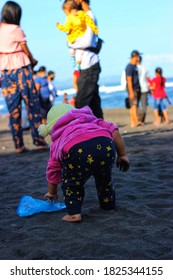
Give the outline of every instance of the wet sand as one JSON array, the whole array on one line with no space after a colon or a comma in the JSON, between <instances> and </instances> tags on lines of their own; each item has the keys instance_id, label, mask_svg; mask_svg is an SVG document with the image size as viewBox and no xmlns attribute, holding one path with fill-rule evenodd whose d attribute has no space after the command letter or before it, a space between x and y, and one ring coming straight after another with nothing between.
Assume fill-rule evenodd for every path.
<instances>
[{"instance_id":1,"label":"wet sand","mask_svg":"<svg viewBox=\"0 0 173 280\"><path fill-rule=\"evenodd\" d=\"M82 222L75 224L62 222L61 218L67 210L49 213L41 213L28 217L19 217L16 212L17 207L22 196L28 195L41 200L47 190L45 175L46 164L49 156L49 151L36 151L32 144L29 130L24 132L25 145L32 150L28 153L20 155L15 154L7 119L0 120L0 187L1 191L0 202L0 216L1 220L0 231L0 259L27 260L45 259L72 260L136 260L140 259L151 260L173 260L173 150L173 107L169 107L170 124L166 126L154 127L153 122L153 111L149 107L145 127L129 128L129 111L125 109L114 109L104 110L105 120L117 123L125 142L131 165L129 172L124 174L113 168L113 180L116 189L117 211L104 211L98 208L98 202L93 178L89 179L86 185L86 194L82 211ZM59 186L59 193L61 196L61 190Z\"/></svg>"}]
</instances>

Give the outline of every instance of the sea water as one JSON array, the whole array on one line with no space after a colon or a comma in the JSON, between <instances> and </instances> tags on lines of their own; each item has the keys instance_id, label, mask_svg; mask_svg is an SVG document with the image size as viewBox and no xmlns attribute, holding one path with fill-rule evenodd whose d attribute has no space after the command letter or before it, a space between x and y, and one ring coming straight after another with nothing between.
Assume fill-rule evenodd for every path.
<instances>
[{"instance_id":1,"label":"sea water","mask_svg":"<svg viewBox=\"0 0 173 280\"><path fill-rule=\"evenodd\" d=\"M107 86L100 86L99 90L99 94L101 98L101 104L103 109L116 108L125 108L125 98L127 97L127 93L126 91L122 89L120 85L115 85L109 86L111 85ZM60 103L62 102L63 98L63 93L67 92L68 98L70 101L71 97L75 95L75 93L74 89L64 89L62 90L58 90L57 93L58 95L55 99L55 104ZM168 97L171 102L172 106L173 104L173 83L171 82L166 84L166 92ZM8 112L4 98L1 92L0 93L0 115L5 114ZM148 105L152 107L153 102L153 98L149 93L148 95ZM167 105L169 105L168 103L167 101Z\"/></svg>"}]
</instances>

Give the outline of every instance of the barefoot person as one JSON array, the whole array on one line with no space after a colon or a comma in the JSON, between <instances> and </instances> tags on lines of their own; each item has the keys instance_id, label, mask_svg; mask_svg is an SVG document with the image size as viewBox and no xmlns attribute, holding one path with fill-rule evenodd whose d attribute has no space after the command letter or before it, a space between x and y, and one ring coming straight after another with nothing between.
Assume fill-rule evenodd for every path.
<instances>
[{"instance_id":1,"label":"barefoot person","mask_svg":"<svg viewBox=\"0 0 173 280\"><path fill-rule=\"evenodd\" d=\"M40 108L39 97L36 90L33 78L33 67L38 63L33 57L28 48L26 42L26 37L20 27L20 21L22 13L21 7L16 3L12 1L8 1L4 6L1 13L0 32L0 69L2 77L2 90L8 109L10 116L10 125L16 152L17 153L22 153L28 150L24 146L23 138L21 116L21 105L22 99L24 100L28 114L29 121L34 145L39 149L45 148L46 144L43 138L39 136L37 129L41 122Z\"/></svg>"},{"instance_id":2,"label":"barefoot person","mask_svg":"<svg viewBox=\"0 0 173 280\"><path fill-rule=\"evenodd\" d=\"M138 120L138 113L137 109L138 105L138 96L140 93L140 87L138 73L137 64L139 60L140 56L140 54L138 51L134 50L131 54L131 58L130 61L125 70L126 74L127 84L127 90L129 98L130 104L130 126L133 127L137 126L141 123Z\"/></svg>"},{"instance_id":3,"label":"barefoot person","mask_svg":"<svg viewBox=\"0 0 173 280\"><path fill-rule=\"evenodd\" d=\"M51 133L52 144L50 148L50 157L48 162L46 175L48 183L48 192L44 195L47 200L58 199L57 194L57 185L62 181L62 186L63 194L68 214L63 217L62 220L70 222L77 222L81 220L81 208L85 192L84 185L89 178L93 175L94 177L100 206L102 209L109 210L115 209L115 191L112 185L111 173L117 152L117 167L126 172L129 167L129 162L127 157L124 143L119 133L117 126L112 123L107 122L94 116L91 110L88 106L80 109L74 109L70 104L57 104L50 109L47 118L47 125L41 125L39 128L39 134L44 137Z\"/></svg>"},{"instance_id":4,"label":"barefoot person","mask_svg":"<svg viewBox=\"0 0 173 280\"><path fill-rule=\"evenodd\" d=\"M165 89L165 85L166 79L167 78L163 77L163 73L162 68L158 67L155 71L155 77L152 79L147 78L150 84L150 90L152 91L152 95L154 99L154 107L153 105L154 110L155 120L154 124L157 126L161 124L161 118L159 115L159 107L160 107L163 114L164 120L164 124L168 124L169 122L168 114L166 108L165 100L167 97Z\"/></svg>"},{"instance_id":5,"label":"barefoot person","mask_svg":"<svg viewBox=\"0 0 173 280\"><path fill-rule=\"evenodd\" d=\"M149 90L147 78L148 78L148 71L144 65L142 63L142 57L140 56L137 64L138 72L140 87L140 95L138 97L138 104L139 102L141 103L140 106L138 113L139 115L139 120L140 120L142 125L146 124L145 123L146 116L147 110L148 96Z\"/></svg>"}]
</instances>

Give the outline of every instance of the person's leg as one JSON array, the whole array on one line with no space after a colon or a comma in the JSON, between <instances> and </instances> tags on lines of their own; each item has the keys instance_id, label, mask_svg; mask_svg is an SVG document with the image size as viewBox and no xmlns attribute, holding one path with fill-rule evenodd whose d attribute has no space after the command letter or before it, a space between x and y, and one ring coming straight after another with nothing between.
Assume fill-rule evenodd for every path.
<instances>
[{"instance_id":1,"label":"person's leg","mask_svg":"<svg viewBox=\"0 0 173 280\"><path fill-rule=\"evenodd\" d=\"M141 119L142 123L145 123L146 114L147 108L147 99L148 93L146 92L142 92L141 95L141 112L142 110L141 115L142 113Z\"/></svg>"},{"instance_id":2,"label":"person's leg","mask_svg":"<svg viewBox=\"0 0 173 280\"><path fill-rule=\"evenodd\" d=\"M137 103L137 107L139 107L141 100L141 96L142 94L139 88L138 90L136 90Z\"/></svg>"},{"instance_id":3,"label":"person's leg","mask_svg":"<svg viewBox=\"0 0 173 280\"><path fill-rule=\"evenodd\" d=\"M168 114L166 109L166 105L163 98L162 100L161 98L160 103L161 109L163 113L164 119L164 124L168 124L169 123L169 119Z\"/></svg>"},{"instance_id":4,"label":"person's leg","mask_svg":"<svg viewBox=\"0 0 173 280\"><path fill-rule=\"evenodd\" d=\"M76 98L76 108L81 108L88 105L91 109L96 117L101 118L103 118L103 112L101 106L100 98L98 92L98 84L99 74L101 70L99 63L97 63L97 64L85 70L81 70L80 76L78 80L78 90Z\"/></svg>"},{"instance_id":5,"label":"person's leg","mask_svg":"<svg viewBox=\"0 0 173 280\"><path fill-rule=\"evenodd\" d=\"M108 139L100 139L100 143L98 146L98 148L100 144L100 154L98 154L97 159L97 167L94 173L95 181L99 200L100 208L101 208L105 210L111 210L115 209L116 205L115 190L112 184L112 177L111 179L112 168L115 161L115 154L116 156L115 146L112 140Z\"/></svg>"},{"instance_id":6,"label":"person's leg","mask_svg":"<svg viewBox=\"0 0 173 280\"><path fill-rule=\"evenodd\" d=\"M7 106L10 116L10 125L14 143L16 150L17 154L19 151L19 153L23 151L24 149L23 135L22 131L21 118L21 93L18 86L19 86L20 80L19 70L10 70L8 71L2 71L2 90Z\"/></svg>"},{"instance_id":7,"label":"person's leg","mask_svg":"<svg viewBox=\"0 0 173 280\"><path fill-rule=\"evenodd\" d=\"M38 149L43 148L47 145L43 137L40 136L38 132L38 128L41 123L40 104L39 96L36 90L32 75L32 71L31 67L26 67L21 69L20 74L20 79L19 88L22 94L22 97L26 105L26 108L28 112L28 116L31 130L31 134L33 139L33 144L37 146Z\"/></svg>"},{"instance_id":8,"label":"person's leg","mask_svg":"<svg viewBox=\"0 0 173 280\"><path fill-rule=\"evenodd\" d=\"M130 110L130 126L133 127L137 126L139 124L138 117L137 106L138 105L135 104L131 105Z\"/></svg>"},{"instance_id":9,"label":"person's leg","mask_svg":"<svg viewBox=\"0 0 173 280\"><path fill-rule=\"evenodd\" d=\"M85 150L84 152L86 145L85 147L83 143L78 144L73 147L66 156L66 157L63 161L62 184L62 188L64 200L68 214L63 217L62 220L65 221L72 222L76 222L81 221L81 209L85 193L84 186L85 183L90 176L89 170L85 170L85 165L86 163L84 159L85 157Z\"/></svg>"},{"instance_id":10,"label":"person's leg","mask_svg":"<svg viewBox=\"0 0 173 280\"><path fill-rule=\"evenodd\" d=\"M160 126L161 121L161 117L159 115L159 109L158 111L159 105L159 101L158 100L154 98L154 107L153 105L155 120L154 125L158 126L159 124Z\"/></svg>"},{"instance_id":11,"label":"person's leg","mask_svg":"<svg viewBox=\"0 0 173 280\"><path fill-rule=\"evenodd\" d=\"M95 93L93 95L93 99L91 100L90 107L91 108L93 113L96 117L104 119L103 112L101 108L101 99L99 95L99 88L98 84L96 84L95 89Z\"/></svg>"},{"instance_id":12,"label":"person's leg","mask_svg":"<svg viewBox=\"0 0 173 280\"><path fill-rule=\"evenodd\" d=\"M138 110L137 106L138 104L137 91L134 91L135 95L135 99L133 100L132 101L129 97L129 101L130 109L129 107L130 119L130 127L135 127L141 124L138 119ZM127 90L129 96L129 92L127 88Z\"/></svg>"},{"instance_id":13,"label":"person's leg","mask_svg":"<svg viewBox=\"0 0 173 280\"><path fill-rule=\"evenodd\" d=\"M76 63L75 70L80 70L81 60L82 60L82 56L84 52L82 49L76 49L75 57L76 59Z\"/></svg>"},{"instance_id":14,"label":"person's leg","mask_svg":"<svg viewBox=\"0 0 173 280\"><path fill-rule=\"evenodd\" d=\"M75 55L76 53L75 49L69 47L70 59L73 69L74 67L75 69L76 63Z\"/></svg>"},{"instance_id":15,"label":"person's leg","mask_svg":"<svg viewBox=\"0 0 173 280\"><path fill-rule=\"evenodd\" d=\"M80 75L80 71L74 70L73 73L72 77L73 85L74 88L77 93L78 90L77 82L78 80Z\"/></svg>"},{"instance_id":16,"label":"person's leg","mask_svg":"<svg viewBox=\"0 0 173 280\"><path fill-rule=\"evenodd\" d=\"M141 99L141 104L143 116L141 121L143 122L141 123L145 123L146 116L147 110L148 96L148 92L142 92Z\"/></svg>"},{"instance_id":17,"label":"person's leg","mask_svg":"<svg viewBox=\"0 0 173 280\"><path fill-rule=\"evenodd\" d=\"M66 207L68 214L63 217L63 220L72 222L81 220L81 209L85 193L84 186L85 183L91 175L94 175L99 198L100 204L102 208L111 209L115 209L115 195L114 190L111 183L111 169L113 164L115 160L115 146L113 142L108 138L103 137L99 137L86 141L82 142L74 146L69 152L63 162L62 183L62 188L65 201Z\"/></svg>"}]
</instances>

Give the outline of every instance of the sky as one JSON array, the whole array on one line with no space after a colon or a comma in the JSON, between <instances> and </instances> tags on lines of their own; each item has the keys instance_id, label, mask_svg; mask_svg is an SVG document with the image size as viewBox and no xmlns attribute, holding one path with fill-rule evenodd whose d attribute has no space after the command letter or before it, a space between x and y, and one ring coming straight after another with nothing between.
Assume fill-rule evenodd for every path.
<instances>
[{"instance_id":1,"label":"sky","mask_svg":"<svg viewBox=\"0 0 173 280\"><path fill-rule=\"evenodd\" d=\"M151 78L154 74L155 67L162 67L166 77L173 77L173 30L172 26L173 12L173 0L147 0L143 1L135 0L128 1L124 0L119 1L115 0L91 0L91 8L97 18L99 29L99 35L105 42L100 53L100 62L102 70L101 78L110 76L113 77L121 76L122 71L126 66L130 59L130 54L132 50L136 49L143 53L143 64L148 68ZM66 34L60 31L56 27L56 22L64 23L65 19L65 15L62 10L62 5L63 1L57 0L18 0L17 2L22 8L22 13L21 27L26 35L27 39L28 45L34 57L39 61L38 65L35 69L42 65L46 66L47 70L51 70L55 71L57 80L60 82L71 78L72 72L72 68L66 40ZM0 11L6 1L0 0Z\"/></svg>"}]
</instances>

